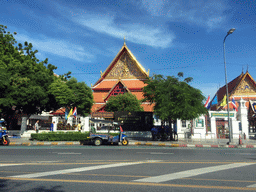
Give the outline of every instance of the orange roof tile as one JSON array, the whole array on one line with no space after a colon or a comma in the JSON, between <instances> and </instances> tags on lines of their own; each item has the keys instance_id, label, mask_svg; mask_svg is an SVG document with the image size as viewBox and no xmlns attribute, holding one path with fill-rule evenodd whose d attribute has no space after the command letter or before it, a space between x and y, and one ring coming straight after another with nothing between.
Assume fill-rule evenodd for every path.
<instances>
[{"instance_id":1,"label":"orange roof tile","mask_svg":"<svg viewBox=\"0 0 256 192\"><path fill-rule=\"evenodd\" d=\"M144 98L143 96L143 92L131 92L132 94L136 96L138 100L140 100Z\"/></svg>"},{"instance_id":2,"label":"orange roof tile","mask_svg":"<svg viewBox=\"0 0 256 192\"><path fill-rule=\"evenodd\" d=\"M118 80L115 80L111 81L103 81L94 87L93 90L96 89L110 89L116 84Z\"/></svg>"},{"instance_id":3,"label":"orange roof tile","mask_svg":"<svg viewBox=\"0 0 256 192\"><path fill-rule=\"evenodd\" d=\"M122 81L128 89L137 88L142 88L147 85L143 82L145 81L137 80L122 80Z\"/></svg>"},{"instance_id":4,"label":"orange roof tile","mask_svg":"<svg viewBox=\"0 0 256 192\"><path fill-rule=\"evenodd\" d=\"M95 112L103 106L106 104L93 104L92 109L91 107L91 112Z\"/></svg>"},{"instance_id":5,"label":"orange roof tile","mask_svg":"<svg viewBox=\"0 0 256 192\"><path fill-rule=\"evenodd\" d=\"M143 82L145 81L137 80L121 80L124 85L129 89L138 88L142 88L147 85ZM96 89L110 89L120 80L113 80L109 81L103 80L103 81L94 87L93 90Z\"/></svg>"},{"instance_id":6,"label":"orange roof tile","mask_svg":"<svg viewBox=\"0 0 256 192\"><path fill-rule=\"evenodd\" d=\"M98 103L103 103L104 102L104 98L108 95L108 92L93 92L93 97L95 102Z\"/></svg>"},{"instance_id":7,"label":"orange roof tile","mask_svg":"<svg viewBox=\"0 0 256 192\"><path fill-rule=\"evenodd\" d=\"M55 115L61 115L65 114L65 108L61 108L55 111L50 113L50 114Z\"/></svg>"},{"instance_id":8,"label":"orange roof tile","mask_svg":"<svg viewBox=\"0 0 256 192\"><path fill-rule=\"evenodd\" d=\"M151 104L142 104L141 106L143 107L145 112L153 112L154 110L154 104L149 105Z\"/></svg>"}]
</instances>

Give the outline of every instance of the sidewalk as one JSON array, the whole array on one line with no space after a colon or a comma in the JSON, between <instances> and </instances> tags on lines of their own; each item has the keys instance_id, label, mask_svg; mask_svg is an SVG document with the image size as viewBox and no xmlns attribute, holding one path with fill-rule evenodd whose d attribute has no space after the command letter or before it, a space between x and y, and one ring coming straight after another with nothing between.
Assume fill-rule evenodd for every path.
<instances>
[{"instance_id":1,"label":"sidewalk","mask_svg":"<svg viewBox=\"0 0 256 192\"><path fill-rule=\"evenodd\" d=\"M129 142L129 145L136 146L151 146L172 147L178 147L199 148L204 148L202 147L214 148L256 148L256 140L249 139L247 140L242 140L242 144L240 146L238 140L233 142L232 144L227 145L228 139L212 140L207 140L201 141L189 139L181 139L178 141L152 141L151 138L128 138ZM81 145L80 142L76 141L57 141L53 142L47 141L33 141L29 139L29 137L18 137L12 136L14 137L9 137L10 139L10 146L40 146L61 145Z\"/></svg>"}]
</instances>

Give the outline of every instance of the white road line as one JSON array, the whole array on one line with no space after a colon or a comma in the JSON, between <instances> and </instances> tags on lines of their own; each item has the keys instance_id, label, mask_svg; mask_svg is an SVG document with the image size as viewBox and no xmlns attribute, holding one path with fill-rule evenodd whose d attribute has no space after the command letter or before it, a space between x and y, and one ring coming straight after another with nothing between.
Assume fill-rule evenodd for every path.
<instances>
[{"instance_id":1,"label":"white road line","mask_svg":"<svg viewBox=\"0 0 256 192\"><path fill-rule=\"evenodd\" d=\"M74 153L70 152L72 153L56 153L59 154L63 154L66 155L64 154L72 155L83 154L81 153Z\"/></svg>"},{"instance_id":2,"label":"white road line","mask_svg":"<svg viewBox=\"0 0 256 192\"><path fill-rule=\"evenodd\" d=\"M249 188L256 188L256 184L251 185L247 186Z\"/></svg>"},{"instance_id":3,"label":"white road line","mask_svg":"<svg viewBox=\"0 0 256 192\"><path fill-rule=\"evenodd\" d=\"M44 172L31 174L19 175L15 176L11 176L11 177L20 178L34 178L46 176L53 175L63 174L70 173L80 172L94 170L109 168L118 167L126 166L131 165L141 164L149 162L158 162L156 161L143 161L141 162L135 162L127 163L111 164L95 166L86 167L78 168L69 169L54 171Z\"/></svg>"},{"instance_id":4,"label":"white road line","mask_svg":"<svg viewBox=\"0 0 256 192\"><path fill-rule=\"evenodd\" d=\"M11 166L24 165L22 164L0 164L0 167Z\"/></svg>"},{"instance_id":5,"label":"white road line","mask_svg":"<svg viewBox=\"0 0 256 192\"><path fill-rule=\"evenodd\" d=\"M216 166L208 167L204 168L194 169L186 171L179 172L168 174L152 177L135 180L133 181L140 182L151 182L156 183L168 181L178 179L189 177L192 177L198 175L214 172L224 170L235 168L252 165L254 164L255 166L255 163L233 163L235 164L231 164Z\"/></svg>"}]
</instances>

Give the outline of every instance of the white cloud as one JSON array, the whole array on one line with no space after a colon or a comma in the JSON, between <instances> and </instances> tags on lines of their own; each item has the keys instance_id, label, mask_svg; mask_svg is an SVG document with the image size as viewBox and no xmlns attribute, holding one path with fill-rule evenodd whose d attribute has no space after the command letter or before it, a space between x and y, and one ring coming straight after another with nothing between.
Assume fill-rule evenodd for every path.
<instances>
[{"instance_id":1,"label":"white cloud","mask_svg":"<svg viewBox=\"0 0 256 192\"><path fill-rule=\"evenodd\" d=\"M119 25L114 22L114 18L110 17L99 17L96 15L91 14L84 16L77 17L73 20L80 24L97 32L109 35L116 38L122 38L125 36L130 42L147 45L154 47L166 48L167 47L171 46L171 44L175 37L174 35L165 33L161 28L146 25L146 24L142 25L134 23L135 24L119 24Z\"/></svg>"},{"instance_id":2,"label":"white cloud","mask_svg":"<svg viewBox=\"0 0 256 192\"><path fill-rule=\"evenodd\" d=\"M167 18L174 22L186 22L190 24L194 24L208 28L212 29L220 27L220 24L222 24L226 17L225 18L224 12L227 8L224 1L214 0L216 1L197 0L191 1L183 0L174 0L170 1L158 0L159 1L151 0L141 0L140 7L148 12L153 16L164 17L167 21Z\"/></svg>"},{"instance_id":3,"label":"white cloud","mask_svg":"<svg viewBox=\"0 0 256 192\"><path fill-rule=\"evenodd\" d=\"M82 46L73 44L70 43L65 41L47 37L43 35L38 35L38 37L36 38L25 35L19 33L15 38L20 42L24 42L27 41L28 43L32 43L33 47L39 51L40 52L45 52L64 57L79 61L90 61L94 59L94 55L89 52L86 52Z\"/></svg>"}]
</instances>

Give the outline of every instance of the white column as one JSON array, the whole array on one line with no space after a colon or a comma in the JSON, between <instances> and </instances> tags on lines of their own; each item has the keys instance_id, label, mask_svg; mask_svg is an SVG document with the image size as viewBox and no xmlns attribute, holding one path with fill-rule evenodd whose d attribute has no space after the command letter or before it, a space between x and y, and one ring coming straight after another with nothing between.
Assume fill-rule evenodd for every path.
<instances>
[{"instance_id":1,"label":"white column","mask_svg":"<svg viewBox=\"0 0 256 192\"><path fill-rule=\"evenodd\" d=\"M240 122L241 120L242 132L245 133L246 137L247 138L248 138L249 132L248 116L248 110L245 104L247 102L241 98L238 102L239 102L239 109L238 107L239 118Z\"/></svg>"},{"instance_id":2,"label":"white column","mask_svg":"<svg viewBox=\"0 0 256 192\"><path fill-rule=\"evenodd\" d=\"M26 117L22 117L21 128L21 132L19 133L23 134L27 129L27 122L28 118Z\"/></svg>"},{"instance_id":3,"label":"white column","mask_svg":"<svg viewBox=\"0 0 256 192\"><path fill-rule=\"evenodd\" d=\"M232 127L233 139L238 139L239 137L239 125L237 120L235 119L237 118L231 118Z\"/></svg>"},{"instance_id":4,"label":"white column","mask_svg":"<svg viewBox=\"0 0 256 192\"><path fill-rule=\"evenodd\" d=\"M57 131L57 125L59 121L59 117L52 117L52 122L55 122L53 129L53 131Z\"/></svg>"},{"instance_id":5,"label":"white column","mask_svg":"<svg viewBox=\"0 0 256 192\"><path fill-rule=\"evenodd\" d=\"M83 130L81 131L85 132L89 132L90 131L89 122L90 117L88 116L86 117L84 117L82 121L81 119L81 122L83 126Z\"/></svg>"},{"instance_id":6,"label":"white column","mask_svg":"<svg viewBox=\"0 0 256 192\"><path fill-rule=\"evenodd\" d=\"M211 127L211 137L212 139L217 138L216 131L216 118L214 117L210 117Z\"/></svg>"}]
</instances>

